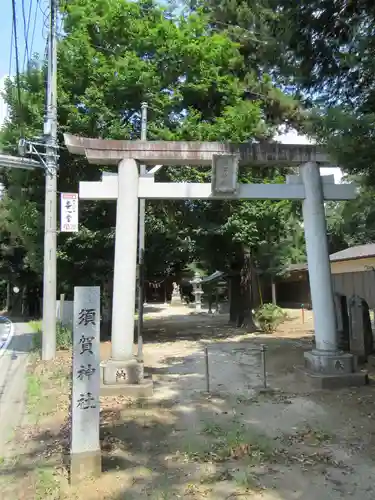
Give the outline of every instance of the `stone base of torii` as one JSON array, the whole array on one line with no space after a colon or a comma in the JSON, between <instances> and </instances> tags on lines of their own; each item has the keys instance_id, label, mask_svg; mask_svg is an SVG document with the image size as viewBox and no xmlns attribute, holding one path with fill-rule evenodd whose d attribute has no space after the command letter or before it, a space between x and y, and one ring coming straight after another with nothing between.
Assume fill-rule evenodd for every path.
<instances>
[{"instance_id":1,"label":"stone base of torii","mask_svg":"<svg viewBox=\"0 0 375 500\"><path fill-rule=\"evenodd\" d=\"M317 150L316 146L284 145L272 143L234 145L229 143L134 141L120 141L82 138L65 134L65 143L70 153L85 155L90 163L118 165L118 175L104 175L101 182L80 182L79 191L81 199L117 200L112 326L112 347L111 358L102 364L102 394L121 394L132 397L152 395L152 381L144 378L143 365L133 356L138 216L138 198L157 199L297 199L302 201L308 265L315 330L315 349L305 354L305 365L303 372L314 384L324 388L366 384L368 380L367 373L356 371L356 361L353 355L339 351L327 238L324 200L346 200L356 198L355 186L349 184L335 185L333 176L321 176L319 167L331 165L328 157ZM238 165L271 165L300 166L300 174L288 176L286 184L238 184ZM154 174L161 165L212 165L212 184L182 183L155 183ZM137 162L156 167L140 178Z\"/></svg>"}]
</instances>

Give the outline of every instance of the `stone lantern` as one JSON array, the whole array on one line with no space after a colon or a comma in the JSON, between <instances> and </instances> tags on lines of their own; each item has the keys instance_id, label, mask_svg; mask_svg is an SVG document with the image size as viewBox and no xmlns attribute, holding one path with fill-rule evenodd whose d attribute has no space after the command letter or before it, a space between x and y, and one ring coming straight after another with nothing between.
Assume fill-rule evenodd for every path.
<instances>
[{"instance_id":1,"label":"stone lantern","mask_svg":"<svg viewBox=\"0 0 375 500\"><path fill-rule=\"evenodd\" d=\"M202 286L202 279L199 274L200 273L196 272L193 279L189 282L192 284L193 288L193 294L195 298L195 308L196 312L200 312L202 304L201 303L203 293Z\"/></svg>"}]
</instances>

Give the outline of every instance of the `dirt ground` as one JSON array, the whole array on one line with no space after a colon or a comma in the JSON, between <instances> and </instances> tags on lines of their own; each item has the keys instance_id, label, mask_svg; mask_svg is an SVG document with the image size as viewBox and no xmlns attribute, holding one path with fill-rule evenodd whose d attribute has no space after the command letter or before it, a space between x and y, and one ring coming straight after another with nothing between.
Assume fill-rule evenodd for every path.
<instances>
[{"instance_id":1,"label":"dirt ground","mask_svg":"<svg viewBox=\"0 0 375 500\"><path fill-rule=\"evenodd\" d=\"M336 391L315 391L298 377L294 367L303 364L303 352L311 348L313 328L311 313L306 313L303 324L300 312L289 312L290 318L272 335L249 334L228 327L224 316L186 315L185 311L177 311L174 316L148 312L144 338L145 371L153 376L155 390L153 399L135 402L121 398L101 398L101 438L103 458L103 473L100 478L72 488L68 485L68 473L64 461L69 445L69 406L70 352L61 353L55 362L48 364L34 361L28 378L28 414L23 427L10 442L8 455L0 459L0 498L7 499L131 500L136 499L212 499L295 500L338 499L371 500L375 499L375 427L374 386ZM262 368L259 348L262 343L267 346L267 383L272 390L266 392L259 390L262 383ZM204 346L208 346L210 394L206 393ZM110 343L103 343L101 355L104 360L110 355Z\"/></svg>"}]
</instances>

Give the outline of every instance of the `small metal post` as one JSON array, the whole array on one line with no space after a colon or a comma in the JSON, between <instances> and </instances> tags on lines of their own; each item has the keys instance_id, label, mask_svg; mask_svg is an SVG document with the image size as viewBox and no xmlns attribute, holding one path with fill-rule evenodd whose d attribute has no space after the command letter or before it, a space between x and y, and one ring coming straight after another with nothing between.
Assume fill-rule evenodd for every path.
<instances>
[{"instance_id":1,"label":"small metal post","mask_svg":"<svg viewBox=\"0 0 375 500\"><path fill-rule=\"evenodd\" d=\"M304 304L301 304L301 311L302 319L302 323L303 325L305 321L304 314Z\"/></svg>"},{"instance_id":2,"label":"small metal post","mask_svg":"<svg viewBox=\"0 0 375 500\"><path fill-rule=\"evenodd\" d=\"M59 320L62 325L63 321L63 314L64 310L65 294L63 293L64 294L60 294L60 307L59 316Z\"/></svg>"},{"instance_id":3,"label":"small metal post","mask_svg":"<svg viewBox=\"0 0 375 500\"><path fill-rule=\"evenodd\" d=\"M260 346L261 350L262 365L263 375L263 386L265 390L267 387L267 382L266 363L266 345L263 344Z\"/></svg>"},{"instance_id":4,"label":"small metal post","mask_svg":"<svg viewBox=\"0 0 375 500\"><path fill-rule=\"evenodd\" d=\"M206 380L206 389L207 393L210 393L210 389L209 372L209 363L208 352L208 348L209 347L205 346L205 362Z\"/></svg>"}]
</instances>

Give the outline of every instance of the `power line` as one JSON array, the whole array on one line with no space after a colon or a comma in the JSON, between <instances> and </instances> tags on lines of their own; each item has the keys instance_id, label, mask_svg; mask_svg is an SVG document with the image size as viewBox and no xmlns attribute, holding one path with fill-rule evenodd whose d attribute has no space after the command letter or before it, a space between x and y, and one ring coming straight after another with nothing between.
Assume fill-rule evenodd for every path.
<instances>
[{"instance_id":1,"label":"power line","mask_svg":"<svg viewBox=\"0 0 375 500\"><path fill-rule=\"evenodd\" d=\"M42 8L41 1L42 0L38 0L38 3L37 3L39 10L41 13L43 17L43 24L42 35L44 39L48 39L49 27L49 11L50 7L49 3L43 7Z\"/></svg>"},{"instance_id":2,"label":"power line","mask_svg":"<svg viewBox=\"0 0 375 500\"><path fill-rule=\"evenodd\" d=\"M18 96L19 106L21 106L21 92L20 83L19 62L18 40L17 33L17 28L16 9L15 0L12 0L12 9L13 29L15 46L16 64L16 74L17 92Z\"/></svg>"},{"instance_id":3,"label":"power line","mask_svg":"<svg viewBox=\"0 0 375 500\"><path fill-rule=\"evenodd\" d=\"M29 49L28 44L29 32L31 16L31 12L33 0L30 0L28 15L28 18L26 22L26 15L25 0L22 0L22 8L23 26L24 32L25 48L22 69L24 73L25 69L26 58L29 62L30 58Z\"/></svg>"},{"instance_id":4,"label":"power line","mask_svg":"<svg viewBox=\"0 0 375 500\"><path fill-rule=\"evenodd\" d=\"M32 58L33 51L33 47L35 36L36 24L38 9L39 4L40 0L37 0L36 3L34 15L33 24L33 28L32 33L30 50L31 56Z\"/></svg>"},{"instance_id":5,"label":"power line","mask_svg":"<svg viewBox=\"0 0 375 500\"><path fill-rule=\"evenodd\" d=\"M11 32L10 49L9 67L8 75L10 78L11 74L12 66L13 46L14 28L13 22L12 23Z\"/></svg>"}]
</instances>

